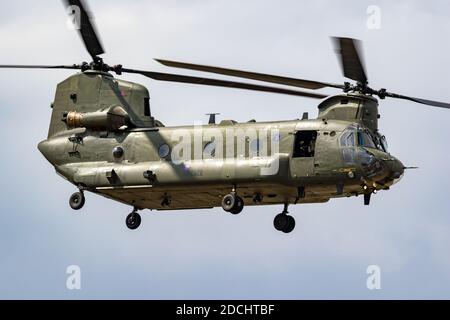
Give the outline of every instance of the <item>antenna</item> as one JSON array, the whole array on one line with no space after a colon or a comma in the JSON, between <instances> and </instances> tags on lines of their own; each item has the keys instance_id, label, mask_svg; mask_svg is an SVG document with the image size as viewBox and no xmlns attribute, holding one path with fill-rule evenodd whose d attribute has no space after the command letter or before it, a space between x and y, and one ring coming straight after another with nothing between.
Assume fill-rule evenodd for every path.
<instances>
[{"instance_id":1,"label":"antenna","mask_svg":"<svg viewBox=\"0 0 450 320\"><path fill-rule=\"evenodd\" d=\"M209 115L209 119L208 124L216 124L216 115L220 115L220 113L208 113L205 115Z\"/></svg>"}]
</instances>

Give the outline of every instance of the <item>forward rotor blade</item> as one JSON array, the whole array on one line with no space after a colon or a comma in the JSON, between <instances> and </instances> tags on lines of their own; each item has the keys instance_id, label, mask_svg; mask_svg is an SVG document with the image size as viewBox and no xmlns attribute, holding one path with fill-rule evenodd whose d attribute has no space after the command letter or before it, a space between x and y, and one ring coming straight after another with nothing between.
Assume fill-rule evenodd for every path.
<instances>
[{"instance_id":1,"label":"forward rotor blade","mask_svg":"<svg viewBox=\"0 0 450 320\"><path fill-rule=\"evenodd\" d=\"M191 70L207 72L230 76L243 78L267 82L304 88L311 89L318 89L326 87L331 87L343 89L344 85L307 80L286 77L267 74L258 73L232 69L210 66L187 63L167 60L159 59L154 59L158 62L166 66Z\"/></svg>"},{"instance_id":2,"label":"forward rotor blade","mask_svg":"<svg viewBox=\"0 0 450 320\"><path fill-rule=\"evenodd\" d=\"M361 41L351 38L333 37L336 52L340 57L340 61L344 76L350 79L357 81L362 84L366 84L368 80L366 74L362 57L361 48Z\"/></svg>"},{"instance_id":3,"label":"forward rotor blade","mask_svg":"<svg viewBox=\"0 0 450 320\"><path fill-rule=\"evenodd\" d=\"M300 91L292 90L281 88L257 85L230 81L205 78L173 74L129 69L122 68L121 72L140 74L155 80L173 82L193 84L241 89L251 90L255 91L276 93L320 99L327 97L326 95Z\"/></svg>"},{"instance_id":4,"label":"forward rotor blade","mask_svg":"<svg viewBox=\"0 0 450 320\"><path fill-rule=\"evenodd\" d=\"M446 103L437 101L430 100L418 98L391 93L387 92L385 97L389 97L407 100L427 105L437 107L450 109L450 103Z\"/></svg>"},{"instance_id":5,"label":"forward rotor blade","mask_svg":"<svg viewBox=\"0 0 450 320\"><path fill-rule=\"evenodd\" d=\"M74 21L74 25L77 29L84 43L87 50L91 56L93 58L104 53L104 50L101 43L96 31L95 25L93 19L90 14L86 9L87 7L82 0L62 0L66 5L68 13L73 16Z\"/></svg>"},{"instance_id":6,"label":"forward rotor blade","mask_svg":"<svg viewBox=\"0 0 450 320\"><path fill-rule=\"evenodd\" d=\"M81 65L0 65L0 68L4 68L23 69L81 69Z\"/></svg>"}]
</instances>

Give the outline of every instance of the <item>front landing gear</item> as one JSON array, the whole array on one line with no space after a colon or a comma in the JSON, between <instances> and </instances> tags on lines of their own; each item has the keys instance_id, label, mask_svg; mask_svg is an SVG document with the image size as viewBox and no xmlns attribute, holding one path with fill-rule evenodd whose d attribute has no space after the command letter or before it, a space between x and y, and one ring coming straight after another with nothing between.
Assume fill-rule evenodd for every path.
<instances>
[{"instance_id":1,"label":"front landing gear","mask_svg":"<svg viewBox=\"0 0 450 320\"><path fill-rule=\"evenodd\" d=\"M74 210L78 210L80 209L84 206L85 202L85 198L84 194L82 190L79 190L81 191L72 194L69 200L69 204L72 209Z\"/></svg>"},{"instance_id":2,"label":"front landing gear","mask_svg":"<svg viewBox=\"0 0 450 320\"><path fill-rule=\"evenodd\" d=\"M140 226L141 222L141 216L137 213L137 209L135 207L133 211L126 217L126 225L129 229L134 230L138 228Z\"/></svg>"},{"instance_id":3,"label":"front landing gear","mask_svg":"<svg viewBox=\"0 0 450 320\"><path fill-rule=\"evenodd\" d=\"M289 233L293 231L295 227L295 219L291 216L286 214L289 212L287 211L288 205L286 204L285 203L283 212L275 216L274 221L274 226L276 230L281 231L285 233Z\"/></svg>"}]
</instances>

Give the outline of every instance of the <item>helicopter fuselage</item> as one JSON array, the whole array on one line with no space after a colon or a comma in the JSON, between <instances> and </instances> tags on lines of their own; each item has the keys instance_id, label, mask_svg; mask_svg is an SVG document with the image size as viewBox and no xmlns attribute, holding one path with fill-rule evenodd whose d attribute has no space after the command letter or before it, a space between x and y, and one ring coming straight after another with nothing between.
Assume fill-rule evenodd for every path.
<instances>
[{"instance_id":1,"label":"helicopter fuselage","mask_svg":"<svg viewBox=\"0 0 450 320\"><path fill-rule=\"evenodd\" d=\"M141 209L172 209L205 208L220 206L222 197L233 189L240 194L246 205L326 202L331 198L357 195L382 189L388 189L404 172L400 162L386 152L358 144L357 137L361 127L350 122L339 120L305 120L261 123L238 123L231 121L199 126L135 128L106 133L80 128L65 131L39 143L39 149L55 168L58 173L80 188L94 192Z\"/></svg>"}]
</instances>

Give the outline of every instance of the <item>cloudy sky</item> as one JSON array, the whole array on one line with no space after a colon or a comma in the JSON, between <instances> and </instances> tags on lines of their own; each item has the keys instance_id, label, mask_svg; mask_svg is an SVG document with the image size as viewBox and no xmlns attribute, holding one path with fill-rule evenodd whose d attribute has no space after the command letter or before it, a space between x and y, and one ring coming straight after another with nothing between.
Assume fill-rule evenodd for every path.
<instances>
[{"instance_id":1,"label":"cloudy sky","mask_svg":"<svg viewBox=\"0 0 450 320\"><path fill-rule=\"evenodd\" d=\"M0 298L52 298L223 299L384 298L450 298L450 206L449 199L450 158L448 148L450 111L396 100L382 101L380 129L388 138L391 153L408 166L420 166L419 170L408 171L402 181L387 192L381 192L372 198L372 206L364 207L362 198L332 200L325 204L291 206L290 211L296 218L297 226L293 233L285 235L275 231L272 225L273 217L283 209L279 206L246 208L240 216L231 216L220 209L163 213L144 211L142 227L133 232L125 228L124 220L131 208L87 193L87 203L79 213L68 207L68 198L75 188L56 175L35 146L46 137L56 83L71 75L71 71L0 70L1 199L0 209ZM369 78L374 87L385 87L395 92L450 102L450 43L450 5L445 1L301 1L227 0L139 1L97 0L90 2L106 52L105 59L111 64L121 63L126 67L169 71L152 60L159 57L334 82L344 81L328 36L348 36L362 39ZM191 124L198 120L207 121L206 112L221 112L221 119L250 120L283 120L296 118L306 111L315 116L317 100L225 89L156 82L137 76L123 77L144 84L151 92L152 113L166 125ZM0 17L0 64L73 64L89 59L78 36L66 27L65 9L60 1L19 1L4 2ZM370 264L381 267L381 290L368 290L366 269ZM77 264L81 269L81 290L68 290L66 268ZM368 29L367 7L377 5L381 11L380 29Z\"/></svg>"}]
</instances>

